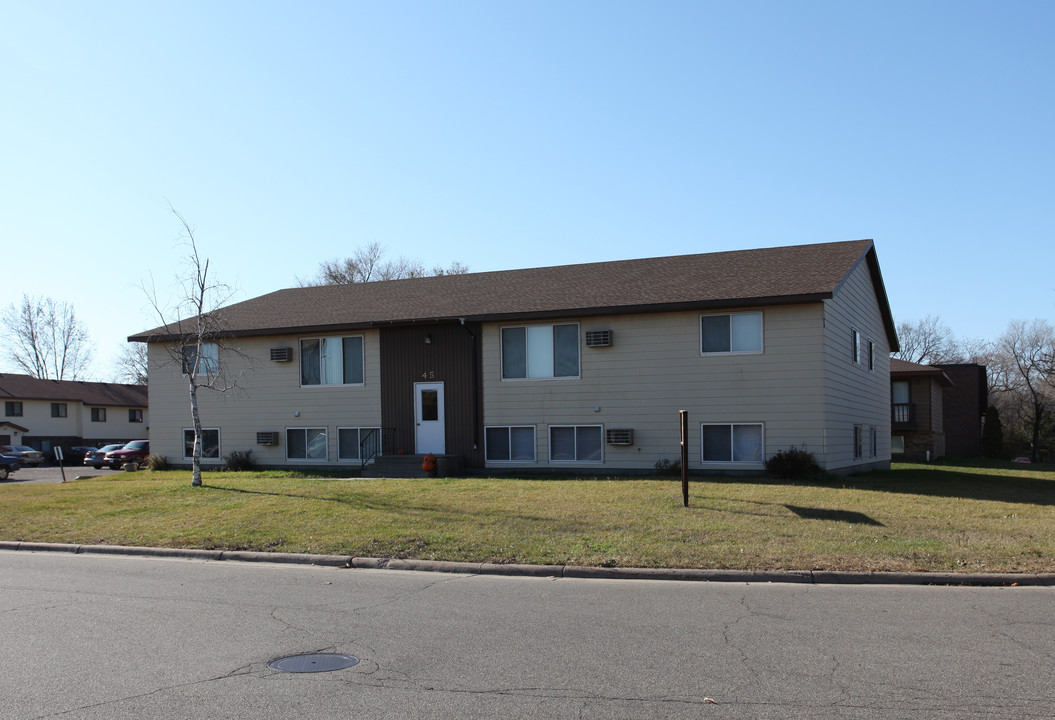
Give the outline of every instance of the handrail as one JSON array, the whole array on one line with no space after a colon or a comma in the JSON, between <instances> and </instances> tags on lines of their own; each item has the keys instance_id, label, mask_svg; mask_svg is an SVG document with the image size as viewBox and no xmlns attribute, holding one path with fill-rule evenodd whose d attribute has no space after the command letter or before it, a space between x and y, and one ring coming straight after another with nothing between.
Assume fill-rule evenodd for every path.
<instances>
[{"instance_id":1,"label":"handrail","mask_svg":"<svg viewBox=\"0 0 1055 720\"><path fill-rule=\"evenodd\" d=\"M367 431L361 433L359 446L361 463L361 467L365 468L368 463L375 458L384 454L385 445L390 445L391 436L394 432L394 428L372 428Z\"/></svg>"}]
</instances>

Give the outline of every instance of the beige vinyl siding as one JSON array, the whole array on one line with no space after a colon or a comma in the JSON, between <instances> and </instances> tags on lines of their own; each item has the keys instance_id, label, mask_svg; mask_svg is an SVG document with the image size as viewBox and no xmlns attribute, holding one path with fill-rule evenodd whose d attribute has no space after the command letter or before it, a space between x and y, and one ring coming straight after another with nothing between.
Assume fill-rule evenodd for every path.
<instances>
[{"instance_id":1,"label":"beige vinyl siding","mask_svg":"<svg viewBox=\"0 0 1055 720\"><path fill-rule=\"evenodd\" d=\"M847 276L832 298L824 302L825 356L824 391L827 425L823 464L828 470L863 468L872 463L888 463L890 459L890 415L891 411L889 361L890 349L867 262L862 260ZM877 427L877 457L871 459L866 442L863 457L855 460L853 456L853 428L855 424L863 426L866 439L869 427ZM861 344L860 362L854 364L851 359L851 329L860 332ZM875 368L869 371L867 341L874 343Z\"/></svg>"},{"instance_id":2,"label":"beige vinyl siding","mask_svg":"<svg viewBox=\"0 0 1055 720\"><path fill-rule=\"evenodd\" d=\"M499 359L500 322L483 325L484 425L489 426L536 426L536 463L504 463L500 466L551 467L572 464L549 462L549 425L602 425L606 429L631 428L635 432L632 446L604 445L604 467L650 471L658 460L679 457L679 410L689 411L690 466L695 469L761 469L761 465L702 464L700 456L700 423L763 423L766 456L788 446L820 448L824 440L823 315L821 303L763 308L764 349L762 353L700 354L700 320L702 313L693 311L560 320L580 323L580 377L502 380ZM611 330L612 347L591 348L584 345L587 330ZM756 311L751 308L730 308L727 312ZM597 464L574 463L586 469Z\"/></svg>"},{"instance_id":3,"label":"beige vinyl siding","mask_svg":"<svg viewBox=\"0 0 1055 720\"><path fill-rule=\"evenodd\" d=\"M202 427L220 429L221 456L236 450L252 450L252 459L259 464L286 464L286 428L327 428L328 463L337 465L337 427L377 427L381 425L378 335L376 331L333 333L334 337L361 335L364 339L364 384L301 387L299 343L301 337L319 337L318 334L239 339L233 347L220 349L220 361L227 379L238 386L224 394L202 388L198 390ZM150 372L150 408L154 427L151 431L151 451L176 462L183 461L182 429L192 426L186 378L180 374L178 361L172 359L166 346L151 343L149 350ZM270 361L270 349L276 347L291 347L293 359L287 362ZM274 446L256 445L256 433L279 432L279 444ZM210 462L223 463L222 458Z\"/></svg>"},{"instance_id":4,"label":"beige vinyl siding","mask_svg":"<svg viewBox=\"0 0 1055 720\"><path fill-rule=\"evenodd\" d=\"M81 405L78 401L76 405L70 404L68 408L68 415L78 414L80 418L81 436L84 440L90 442L147 439L148 429L150 422L150 413L147 408L143 408L144 423L129 423L128 418L129 406ZM91 422L91 412L94 407L104 408L106 412L106 422Z\"/></svg>"},{"instance_id":5,"label":"beige vinyl siding","mask_svg":"<svg viewBox=\"0 0 1055 720\"><path fill-rule=\"evenodd\" d=\"M943 408L943 388L942 383L936 380L929 383L930 391L930 411L932 416L930 421L931 429L937 433L944 433L943 420L944 415Z\"/></svg>"},{"instance_id":6,"label":"beige vinyl siding","mask_svg":"<svg viewBox=\"0 0 1055 720\"><path fill-rule=\"evenodd\" d=\"M22 416L12 417L0 417L0 419L28 428L27 436L62 437L77 437L81 436L80 415L81 401L26 400L22 400ZM54 402L65 403L67 407L67 418L51 418L51 406Z\"/></svg>"}]
</instances>

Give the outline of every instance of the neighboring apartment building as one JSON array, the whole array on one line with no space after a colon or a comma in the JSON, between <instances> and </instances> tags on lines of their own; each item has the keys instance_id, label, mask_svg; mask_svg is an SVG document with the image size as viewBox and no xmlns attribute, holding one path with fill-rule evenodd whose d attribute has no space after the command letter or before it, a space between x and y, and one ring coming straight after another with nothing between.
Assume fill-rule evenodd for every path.
<instances>
[{"instance_id":1,"label":"neighboring apartment building","mask_svg":"<svg viewBox=\"0 0 1055 720\"><path fill-rule=\"evenodd\" d=\"M873 242L847 242L282 290L218 310L225 333L203 351L205 364L237 382L239 391L221 394L199 391L208 462L221 463L224 453L249 449L261 465L358 466L376 453L457 455L466 468L480 470L651 471L658 460L679 458L679 410L689 411L691 470L760 472L765 459L782 448L806 448L830 471L854 471L890 464L889 353L899 347ZM152 450L175 462L189 460L191 435L186 382L172 353L180 335L161 327L129 338L149 343Z\"/></svg>"},{"instance_id":2,"label":"neighboring apartment building","mask_svg":"<svg viewBox=\"0 0 1055 720\"><path fill-rule=\"evenodd\" d=\"M50 455L53 447L92 446L145 438L148 431L148 394L146 386L95 382L45 380L20 374L0 374L0 398L4 402L3 414L0 418L0 445L26 445Z\"/></svg>"},{"instance_id":3,"label":"neighboring apartment building","mask_svg":"<svg viewBox=\"0 0 1055 720\"><path fill-rule=\"evenodd\" d=\"M982 420L987 404L986 367L975 364L922 365L893 358L890 362L892 408L892 456L894 460L915 461L930 461L944 456L977 457L981 455L981 438Z\"/></svg>"}]
</instances>

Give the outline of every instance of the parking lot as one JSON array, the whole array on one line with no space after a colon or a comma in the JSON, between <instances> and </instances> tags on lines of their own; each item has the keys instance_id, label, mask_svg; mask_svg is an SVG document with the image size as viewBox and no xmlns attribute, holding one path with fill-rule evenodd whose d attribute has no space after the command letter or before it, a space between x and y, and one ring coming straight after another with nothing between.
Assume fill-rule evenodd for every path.
<instances>
[{"instance_id":1,"label":"parking lot","mask_svg":"<svg viewBox=\"0 0 1055 720\"><path fill-rule=\"evenodd\" d=\"M32 467L24 466L12 473L6 481L0 481L0 485L23 483L61 483L63 479L63 469L55 465L53 466ZM105 468L97 470L93 467L80 465L72 465L64 468L66 482L83 477L92 477L111 474L124 471Z\"/></svg>"}]
</instances>

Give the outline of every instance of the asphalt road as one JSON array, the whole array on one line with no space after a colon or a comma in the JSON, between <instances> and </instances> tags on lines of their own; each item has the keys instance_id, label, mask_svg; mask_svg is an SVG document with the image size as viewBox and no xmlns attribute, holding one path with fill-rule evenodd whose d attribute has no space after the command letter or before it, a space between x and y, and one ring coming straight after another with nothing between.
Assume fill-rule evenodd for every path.
<instances>
[{"instance_id":1,"label":"asphalt road","mask_svg":"<svg viewBox=\"0 0 1055 720\"><path fill-rule=\"evenodd\" d=\"M709 583L520 578L49 553L0 551L0 718L50 718L762 718L1055 718L1052 676L1055 669L1055 587L978 588ZM319 650L360 657L357 666L324 673L286 673L268 669L269 660Z\"/></svg>"}]
</instances>

